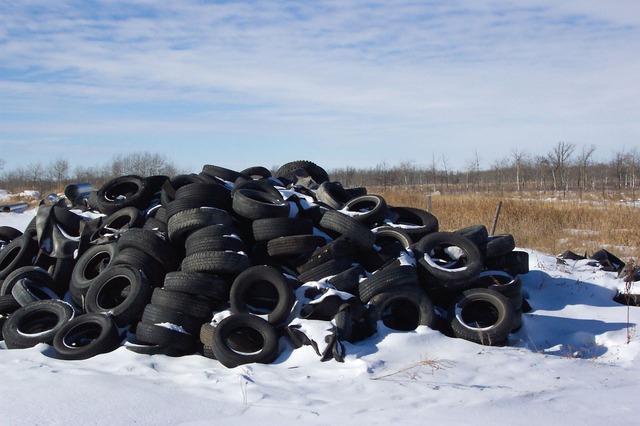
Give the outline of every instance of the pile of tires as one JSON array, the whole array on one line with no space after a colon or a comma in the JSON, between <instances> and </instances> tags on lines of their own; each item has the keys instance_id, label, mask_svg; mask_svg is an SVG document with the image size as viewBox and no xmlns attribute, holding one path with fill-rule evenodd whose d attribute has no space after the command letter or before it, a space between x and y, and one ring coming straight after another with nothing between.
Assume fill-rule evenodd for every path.
<instances>
[{"instance_id":1,"label":"pile of tires","mask_svg":"<svg viewBox=\"0 0 640 426\"><path fill-rule=\"evenodd\" d=\"M83 359L124 346L137 353L176 356L199 353L230 367L253 362L272 363L278 356L280 338L291 338L295 346L318 343L303 333L300 321L326 321L334 332L320 355L341 360L345 342L356 342L374 335L380 326L405 332L424 325L482 345L504 345L521 324L523 300L519 275L528 271L527 253L516 251L512 235L489 236L482 224L452 231L440 231L437 217L421 209L388 205L380 195L368 194L366 188L346 188L330 179L325 170L308 160L283 164L274 174L260 166L237 171L206 164L198 174L141 177L132 175L116 177L89 195L85 213L59 202L52 206L42 206L25 232L0 226L0 314L3 338L8 349L50 344L60 359Z\"/></svg>"}]
</instances>

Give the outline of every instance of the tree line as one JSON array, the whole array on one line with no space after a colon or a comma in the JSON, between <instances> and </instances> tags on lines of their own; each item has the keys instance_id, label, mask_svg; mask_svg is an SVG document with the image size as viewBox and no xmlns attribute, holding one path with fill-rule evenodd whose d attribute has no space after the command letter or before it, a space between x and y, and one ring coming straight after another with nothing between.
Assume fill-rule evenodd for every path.
<instances>
[{"instance_id":1,"label":"tree line","mask_svg":"<svg viewBox=\"0 0 640 426\"><path fill-rule=\"evenodd\" d=\"M545 155L533 155L526 151L514 148L502 158L494 159L489 167L483 165L486 160L476 151L466 161L465 166L460 169L454 169L446 156L432 157L428 165L418 165L412 160L393 165L383 162L365 169L349 166L327 170L332 181L340 181L345 187L373 187L418 186L427 191L444 193L461 192L519 192L530 191L562 193L573 192L579 193L600 191L604 194L611 191L630 191L634 200L638 179L638 167L640 163L640 152L635 148L612 152L609 158L603 159L596 158L596 148L592 145L578 147L575 143L559 142ZM91 167L79 166L72 168L65 158L54 159L48 164L32 163L5 171L0 158L0 188L15 192L27 189L34 189L44 193L59 191L69 183L87 182L98 188L108 180L121 175L134 174L142 176L163 175L171 176L193 172L181 170L163 155L157 153L140 152L126 155L122 154L115 155L104 164ZM278 166L273 166L272 171L276 171Z\"/></svg>"}]
</instances>

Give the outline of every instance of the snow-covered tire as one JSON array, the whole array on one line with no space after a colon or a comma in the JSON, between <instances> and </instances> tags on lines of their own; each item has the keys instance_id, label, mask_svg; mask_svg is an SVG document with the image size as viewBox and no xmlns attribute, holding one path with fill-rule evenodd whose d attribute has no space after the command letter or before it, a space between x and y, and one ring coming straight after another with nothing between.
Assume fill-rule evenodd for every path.
<instances>
[{"instance_id":1,"label":"snow-covered tire","mask_svg":"<svg viewBox=\"0 0 640 426\"><path fill-rule=\"evenodd\" d=\"M56 300L39 300L24 306L12 313L5 321L2 332L7 348L12 349L25 348L32 347L40 343L44 343L51 344L56 334L66 323L72 319L74 315L74 311L70 304Z\"/></svg>"},{"instance_id":2,"label":"snow-covered tire","mask_svg":"<svg viewBox=\"0 0 640 426\"><path fill-rule=\"evenodd\" d=\"M279 346L278 336L274 327L267 321L257 316L246 314L233 314L221 320L215 328L212 343L213 352L217 360L227 368L233 368L240 365L251 363L271 363L277 358Z\"/></svg>"},{"instance_id":3,"label":"snow-covered tire","mask_svg":"<svg viewBox=\"0 0 640 426\"><path fill-rule=\"evenodd\" d=\"M504 296L494 290L477 288L464 291L454 300L448 312L450 325L455 337L460 338L483 345L494 346L505 346L508 340L508 336L512 329L513 325L514 308L510 301Z\"/></svg>"},{"instance_id":4,"label":"snow-covered tire","mask_svg":"<svg viewBox=\"0 0 640 426\"><path fill-rule=\"evenodd\" d=\"M418 287L406 287L391 291L377 294L370 299L368 304L369 310L369 319L373 322L372 327L378 321L382 321L385 326L394 330L407 331L415 330L419 326L424 326L433 327L435 319L434 305L425 292Z\"/></svg>"},{"instance_id":5,"label":"snow-covered tire","mask_svg":"<svg viewBox=\"0 0 640 426\"><path fill-rule=\"evenodd\" d=\"M419 276L424 287L428 289L440 289L448 291L461 291L470 287L479 275L483 267L482 256L477 245L463 235L449 232L435 232L427 235L412 247L417 252Z\"/></svg>"}]
</instances>

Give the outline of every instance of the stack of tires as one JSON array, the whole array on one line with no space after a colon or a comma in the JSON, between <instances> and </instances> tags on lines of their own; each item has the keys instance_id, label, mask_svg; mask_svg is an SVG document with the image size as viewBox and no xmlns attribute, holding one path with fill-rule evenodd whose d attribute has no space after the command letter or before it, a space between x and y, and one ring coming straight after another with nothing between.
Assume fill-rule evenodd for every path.
<instances>
[{"instance_id":1,"label":"stack of tires","mask_svg":"<svg viewBox=\"0 0 640 426\"><path fill-rule=\"evenodd\" d=\"M84 359L122 346L139 353L178 356L199 352L230 367L252 362L270 363L278 357L279 339L292 334L289 326L295 318L327 320L336 328L336 342L356 342L374 334L380 325L405 331L428 325L447 334L486 345L505 345L509 334L520 327L522 310L521 284L517 274L528 272L526 256L516 250L512 235L489 236L484 226L478 225L452 232L440 232L437 217L421 209L388 205L382 196L368 194L365 188L343 188L339 182L332 182L322 168L308 160L283 164L273 175L260 165L239 172L206 164L198 174L144 177L132 175L117 177L90 194L87 208L100 215L78 214L62 203L44 208L23 233L7 227L0 228L0 313L4 341L8 348L28 347L41 343L52 344L58 357L65 359ZM304 294L309 301L303 303L295 294Z\"/></svg>"}]
</instances>

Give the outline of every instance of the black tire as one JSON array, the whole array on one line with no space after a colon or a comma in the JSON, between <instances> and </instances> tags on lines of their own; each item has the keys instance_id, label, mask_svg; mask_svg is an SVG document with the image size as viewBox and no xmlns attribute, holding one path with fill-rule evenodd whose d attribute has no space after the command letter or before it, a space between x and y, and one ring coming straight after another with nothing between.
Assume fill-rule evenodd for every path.
<instances>
[{"instance_id":1,"label":"black tire","mask_svg":"<svg viewBox=\"0 0 640 426\"><path fill-rule=\"evenodd\" d=\"M514 238L512 234L502 234L498 235L489 236L486 243L484 255L485 259L502 256L514 250L516 246Z\"/></svg>"},{"instance_id":2,"label":"black tire","mask_svg":"<svg viewBox=\"0 0 640 426\"><path fill-rule=\"evenodd\" d=\"M145 306L141 318L142 323L155 325L165 323L174 324L183 328L188 333L193 336L198 336L203 320L185 313L171 309L154 305L150 303Z\"/></svg>"},{"instance_id":3,"label":"black tire","mask_svg":"<svg viewBox=\"0 0 640 426\"><path fill-rule=\"evenodd\" d=\"M118 239L117 246L119 251L129 248L133 248L147 253L161 264L165 272L173 270L177 267L178 261L178 256L171 243L164 238L164 236L156 232L139 228L134 228L127 231Z\"/></svg>"},{"instance_id":4,"label":"black tire","mask_svg":"<svg viewBox=\"0 0 640 426\"><path fill-rule=\"evenodd\" d=\"M284 178L290 181L295 181L298 170L304 170L308 176L312 178L316 185L316 187L325 181L329 181L329 177L326 171L321 167L310 161L300 160L289 162L284 164L277 169L275 173L275 178Z\"/></svg>"},{"instance_id":5,"label":"black tire","mask_svg":"<svg viewBox=\"0 0 640 426\"><path fill-rule=\"evenodd\" d=\"M503 346L507 344L509 334L513 326L514 308L508 299L494 290L478 288L466 290L456 298L449 309L448 315L451 328L455 337L460 338L483 345L494 346Z\"/></svg>"},{"instance_id":6,"label":"black tire","mask_svg":"<svg viewBox=\"0 0 640 426\"><path fill-rule=\"evenodd\" d=\"M113 179L107 182L97 191L96 198L97 207L104 214L110 215L123 208L131 206L136 207L141 210L147 208L153 195L151 186L145 178L137 175L125 175Z\"/></svg>"},{"instance_id":7,"label":"black tire","mask_svg":"<svg viewBox=\"0 0 640 426\"><path fill-rule=\"evenodd\" d=\"M360 248L364 250L370 249L373 245L375 241L375 236L371 230L366 226L345 214L330 210L325 213L320 221L320 226L325 229L339 233L349 239Z\"/></svg>"},{"instance_id":8,"label":"black tire","mask_svg":"<svg viewBox=\"0 0 640 426\"><path fill-rule=\"evenodd\" d=\"M404 287L418 287L418 278L416 270L412 265L401 265L399 266L392 266L379 270L364 280L360 281L358 290L360 300L364 303L368 303L371 298L376 295L381 293L395 291L399 288Z\"/></svg>"},{"instance_id":9,"label":"black tire","mask_svg":"<svg viewBox=\"0 0 640 426\"><path fill-rule=\"evenodd\" d=\"M345 189L340 182L333 182L325 181L319 185L316 191L317 200L336 210L342 209L347 202L353 198L353 195Z\"/></svg>"},{"instance_id":10,"label":"black tire","mask_svg":"<svg viewBox=\"0 0 640 426\"><path fill-rule=\"evenodd\" d=\"M5 280L9 274L13 272L14 270L23 266L32 265L34 258L39 250L37 242L26 233L21 236L16 238L6 245L0 252L0 280Z\"/></svg>"},{"instance_id":11,"label":"black tire","mask_svg":"<svg viewBox=\"0 0 640 426\"><path fill-rule=\"evenodd\" d=\"M168 327L140 322L136 327L136 337L140 342L157 345L164 347L169 347L184 354L189 354L195 352L196 338L190 334L184 333Z\"/></svg>"},{"instance_id":12,"label":"black tire","mask_svg":"<svg viewBox=\"0 0 640 426\"><path fill-rule=\"evenodd\" d=\"M208 299L184 293L171 291L161 288L154 288L151 300L151 304L161 307L174 310L191 315L204 321L210 321L213 311L212 302Z\"/></svg>"},{"instance_id":13,"label":"black tire","mask_svg":"<svg viewBox=\"0 0 640 426\"><path fill-rule=\"evenodd\" d=\"M204 239L227 236L233 236L236 232L235 228L232 226L221 224L212 224L214 225L209 225L189 233L188 237L184 241L185 246L188 246L194 240Z\"/></svg>"},{"instance_id":14,"label":"black tire","mask_svg":"<svg viewBox=\"0 0 640 426\"><path fill-rule=\"evenodd\" d=\"M0 295L0 316L6 317L14 312L22 306L17 302L12 294L5 295Z\"/></svg>"},{"instance_id":15,"label":"black tire","mask_svg":"<svg viewBox=\"0 0 640 426\"><path fill-rule=\"evenodd\" d=\"M17 283L22 280L28 280L34 283L34 286L38 285L52 289L53 284L53 280L49 273L41 267L35 266L24 266L14 270L12 273L7 276L0 287L0 295L12 294L12 290Z\"/></svg>"},{"instance_id":16,"label":"black tire","mask_svg":"<svg viewBox=\"0 0 640 426\"><path fill-rule=\"evenodd\" d=\"M10 226L0 226L0 242L6 244L19 237L24 233L17 229ZM0 248L2 245L0 243Z\"/></svg>"},{"instance_id":17,"label":"black tire","mask_svg":"<svg viewBox=\"0 0 640 426\"><path fill-rule=\"evenodd\" d=\"M265 320L257 316L244 314L235 314L227 317L220 321L214 331L212 346L215 357L221 364L228 368L233 368L237 366L254 362L267 364L272 362L277 358L279 346L278 336L273 326Z\"/></svg>"},{"instance_id":18,"label":"black tire","mask_svg":"<svg viewBox=\"0 0 640 426\"><path fill-rule=\"evenodd\" d=\"M481 224L477 224L455 230L454 233L464 236L470 240L479 247L483 253L489 236L487 228Z\"/></svg>"},{"instance_id":19,"label":"black tire","mask_svg":"<svg viewBox=\"0 0 640 426\"><path fill-rule=\"evenodd\" d=\"M136 207L131 206L120 209L104 219L100 228L94 234L91 238L92 241L107 233L118 234L132 228L137 228L143 226L144 220L140 210Z\"/></svg>"},{"instance_id":20,"label":"black tire","mask_svg":"<svg viewBox=\"0 0 640 426\"><path fill-rule=\"evenodd\" d=\"M324 237L316 235L294 235L296 236L278 237L267 242L267 249L269 256L280 258L288 258L286 257L309 255L317 249L327 244L327 241Z\"/></svg>"},{"instance_id":21,"label":"black tire","mask_svg":"<svg viewBox=\"0 0 640 426\"><path fill-rule=\"evenodd\" d=\"M272 173L266 167L260 166L253 166L240 171L241 174L248 177L253 178L257 177L263 179L267 179L272 177Z\"/></svg>"},{"instance_id":22,"label":"black tire","mask_svg":"<svg viewBox=\"0 0 640 426\"><path fill-rule=\"evenodd\" d=\"M352 242L344 237L339 237L314 251L309 257L307 261L296 268L297 271L301 274L319 266L324 263L336 259L351 259L355 256L357 251L356 248Z\"/></svg>"},{"instance_id":23,"label":"black tire","mask_svg":"<svg viewBox=\"0 0 640 426\"><path fill-rule=\"evenodd\" d=\"M124 265L132 267L137 270L142 272L149 284L153 287L158 287L162 286L166 274L164 265L145 251L134 248L125 248L118 251L118 252L112 260L108 268L110 269L117 266Z\"/></svg>"},{"instance_id":24,"label":"black tire","mask_svg":"<svg viewBox=\"0 0 640 426\"><path fill-rule=\"evenodd\" d=\"M385 326L391 329L403 331L409 331L414 330L419 326L426 326L433 328L435 321L435 313L433 304L425 292L418 287L406 287L387 292L377 294L370 299L368 303L369 311L369 319L373 322L372 327L375 327L377 321L382 321Z\"/></svg>"},{"instance_id":25,"label":"black tire","mask_svg":"<svg viewBox=\"0 0 640 426\"><path fill-rule=\"evenodd\" d=\"M7 319L3 327L2 334L8 349L16 349L32 347L40 343L44 343L51 344L56 334L66 323L72 319L74 315L74 311L71 305L61 301L53 300L41 300L22 307L11 314Z\"/></svg>"},{"instance_id":26,"label":"black tire","mask_svg":"<svg viewBox=\"0 0 640 426\"><path fill-rule=\"evenodd\" d=\"M313 281L319 281L325 278L337 275L352 267L352 260L349 258L335 258L337 259L332 259L318 265L300 274L297 278L300 283L305 283Z\"/></svg>"},{"instance_id":27,"label":"black tire","mask_svg":"<svg viewBox=\"0 0 640 426\"><path fill-rule=\"evenodd\" d=\"M59 295L53 290L53 278L45 271L46 274L42 274L44 279L33 280L31 279L20 279L12 286L11 293L15 299L21 306L25 306L39 300L54 300L59 299Z\"/></svg>"},{"instance_id":28,"label":"black tire","mask_svg":"<svg viewBox=\"0 0 640 426\"><path fill-rule=\"evenodd\" d=\"M478 246L463 235L449 232L435 232L427 235L413 246L418 258L418 266L421 282L426 289L442 289L448 291L461 291L470 287L478 277L483 267L482 257Z\"/></svg>"},{"instance_id":29,"label":"black tire","mask_svg":"<svg viewBox=\"0 0 640 426\"><path fill-rule=\"evenodd\" d=\"M180 187L176 192L175 199L166 205L166 209L167 219L171 218L175 214L184 210L203 207L209 207L227 210L231 208L231 200L230 191L225 187L219 184L199 182L200 183L193 183Z\"/></svg>"},{"instance_id":30,"label":"black tire","mask_svg":"<svg viewBox=\"0 0 640 426\"><path fill-rule=\"evenodd\" d=\"M83 306L83 299L90 286L101 273L108 267L115 256L117 251L116 243L110 243L102 244L92 246L79 257L74 267L71 277L69 288L72 298L78 305Z\"/></svg>"},{"instance_id":31,"label":"black tire","mask_svg":"<svg viewBox=\"0 0 640 426\"><path fill-rule=\"evenodd\" d=\"M328 283L333 286L337 290L346 292L356 296L360 295L358 289L361 278L366 277L366 270L360 265L356 265L334 276L328 280Z\"/></svg>"},{"instance_id":32,"label":"black tire","mask_svg":"<svg viewBox=\"0 0 640 426\"><path fill-rule=\"evenodd\" d=\"M193 238L188 238L188 243L185 242L185 257L198 252L211 251L230 251L241 252L239 251L247 252L247 248L245 244L241 239L230 235L225 236L202 238L195 239Z\"/></svg>"},{"instance_id":33,"label":"black tire","mask_svg":"<svg viewBox=\"0 0 640 426\"><path fill-rule=\"evenodd\" d=\"M152 287L138 269L128 265L114 265L99 276L91 285L86 295L85 308L88 313L99 313L110 314L119 327L124 327L138 321L146 305L151 300Z\"/></svg>"},{"instance_id":34,"label":"black tire","mask_svg":"<svg viewBox=\"0 0 640 426\"><path fill-rule=\"evenodd\" d=\"M389 211L385 199L378 195L369 194L353 198L344 204L343 210L349 211L357 221L364 224L370 228L382 224L387 217Z\"/></svg>"},{"instance_id":35,"label":"black tire","mask_svg":"<svg viewBox=\"0 0 640 426\"><path fill-rule=\"evenodd\" d=\"M164 282L164 289L169 291L180 292L188 294L205 296L217 301L224 302L229 301L229 293L231 285L227 280L219 276L205 273L181 271L176 271L166 274Z\"/></svg>"},{"instance_id":36,"label":"black tire","mask_svg":"<svg viewBox=\"0 0 640 426\"><path fill-rule=\"evenodd\" d=\"M231 311L235 314L239 313L259 315L266 315L269 323L279 325L289 316L295 301L294 291L288 279L276 268L264 265L249 267L237 276L230 289L230 301Z\"/></svg>"},{"instance_id":37,"label":"black tire","mask_svg":"<svg viewBox=\"0 0 640 426\"><path fill-rule=\"evenodd\" d=\"M417 242L423 237L431 233L439 231L439 222L436 216L422 209L410 207L394 207L389 207L389 213L397 217L393 222L395 225L402 226L402 228L411 238L413 243Z\"/></svg>"},{"instance_id":38,"label":"black tire","mask_svg":"<svg viewBox=\"0 0 640 426\"><path fill-rule=\"evenodd\" d=\"M522 282L519 275L512 276L512 275L502 271L482 271L475 286L481 288L488 288L497 291L509 299L513 305L515 309L520 309L522 305Z\"/></svg>"},{"instance_id":39,"label":"black tire","mask_svg":"<svg viewBox=\"0 0 640 426\"><path fill-rule=\"evenodd\" d=\"M56 334L53 340L53 345L57 358L65 360L81 360L90 358L97 355L110 352L119 347L121 339L116 324L110 316L98 313L88 313L76 317L66 323Z\"/></svg>"},{"instance_id":40,"label":"black tire","mask_svg":"<svg viewBox=\"0 0 640 426\"><path fill-rule=\"evenodd\" d=\"M310 219L295 217L291 218L287 217L279 217L277 218L267 218L254 220L252 224L253 236L256 241L267 241L281 237L300 235L308 235L313 233L313 225Z\"/></svg>"},{"instance_id":41,"label":"black tire","mask_svg":"<svg viewBox=\"0 0 640 426\"><path fill-rule=\"evenodd\" d=\"M212 225L220 224L228 226L232 226L232 220L230 214L225 210L212 207L203 207L184 210L177 213L170 217L168 221L168 233L171 241L183 244L184 240L193 232L202 228Z\"/></svg>"},{"instance_id":42,"label":"black tire","mask_svg":"<svg viewBox=\"0 0 640 426\"><path fill-rule=\"evenodd\" d=\"M263 218L284 217L288 217L290 209L289 203L280 196L258 190L241 188L234 192L232 205L234 212L247 219L254 220Z\"/></svg>"},{"instance_id":43,"label":"black tire","mask_svg":"<svg viewBox=\"0 0 640 426\"><path fill-rule=\"evenodd\" d=\"M181 269L188 272L201 272L215 274L227 274L236 275L240 273L251 266L251 262L248 256L242 253L227 251L208 251L195 253L183 259Z\"/></svg>"},{"instance_id":44,"label":"black tire","mask_svg":"<svg viewBox=\"0 0 640 426\"><path fill-rule=\"evenodd\" d=\"M241 173L237 171L226 168L220 166L205 164L202 169L202 173L206 174L206 175L221 179L228 182L235 182L238 178L243 177L249 179L250 177Z\"/></svg>"}]
</instances>

